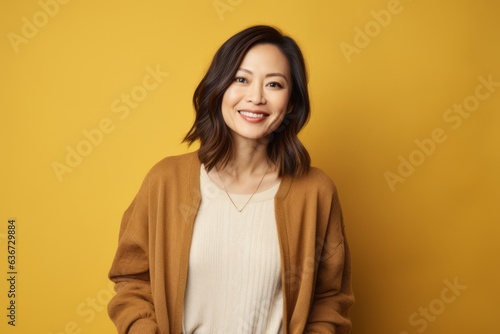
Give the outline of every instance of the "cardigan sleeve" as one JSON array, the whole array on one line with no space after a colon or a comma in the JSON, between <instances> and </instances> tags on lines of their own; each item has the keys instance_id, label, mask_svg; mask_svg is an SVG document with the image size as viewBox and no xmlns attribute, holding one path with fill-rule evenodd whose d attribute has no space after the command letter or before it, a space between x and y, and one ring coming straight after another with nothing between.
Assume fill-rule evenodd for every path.
<instances>
[{"instance_id":1,"label":"cardigan sleeve","mask_svg":"<svg viewBox=\"0 0 500 334\"><path fill-rule=\"evenodd\" d=\"M160 334L156 319L151 288L149 270L148 241L148 220L147 187L145 181L129 208L125 212L121 222L118 246L108 277L115 283L116 294L108 304L108 312L111 319L115 324L119 334Z\"/></svg>"},{"instance_id":2,"label":"cardigan sleeve","mask_svg":"<svg viewBox=\"0 0 500 334\"><path fill-rule=\"evenodd\" d=\"M348 244L345 235L345 231L340 203L335 190L331 205L325 239L321 248L321 254L319 259L315 289L306 327L304 333L339 334L346 334L351 331L350 308L354 302L354 298L351 286L351 277L350 254Z\"/></svg>"}]
</instances>

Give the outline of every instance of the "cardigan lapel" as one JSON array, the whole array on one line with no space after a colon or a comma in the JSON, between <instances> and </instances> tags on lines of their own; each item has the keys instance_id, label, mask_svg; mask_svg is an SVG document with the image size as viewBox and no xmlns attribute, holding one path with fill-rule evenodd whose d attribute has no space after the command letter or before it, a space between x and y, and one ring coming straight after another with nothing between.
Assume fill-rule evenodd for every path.
<instances>
[{"instance_id":1,"label":"cardigan lapel","mask_svg":"<svg viewBox=\"0 0 500 334\"><path fill-rule=\"evenodd\" d=\"M285 207L284 201L290 189L292 183L293 177L285 175L283 176L278 190L275 196L275 216L280 247L281 263L281 274L283 297L283 333L288 334L289 315L291 315L291 311L287 308L290 295L290 286L288 283L288 274L290 270L290 263L289 244L287 228L286 224Z\"/></svg>"},{"instance_id":2,"label":"cardigan lapel","mask_svg":"<svg viewBox=\"0 0 500 334\"><path fill-rule=\"evenodd\" d=\"M186 169L188 173L187 186L189 189L189 196L185 199L187 203L181 203L179 208L183 217L183 221L180 238L182 239L181 246L180 259L179 276L175 315L175 319L173 323L173 333L182 333L182 320L186 287L187 281L189 262L189 255L195 219L198 211L201 200L200 185L200 169L201 165L196 152L193 152L190 160Z\"/></svg>"}]
</instances>

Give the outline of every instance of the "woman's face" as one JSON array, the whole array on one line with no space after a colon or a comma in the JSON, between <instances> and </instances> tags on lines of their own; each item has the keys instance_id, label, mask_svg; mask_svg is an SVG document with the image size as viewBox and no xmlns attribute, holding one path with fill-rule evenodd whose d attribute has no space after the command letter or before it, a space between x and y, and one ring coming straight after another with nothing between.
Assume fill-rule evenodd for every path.
<instances>
[{"instance_id":1,"label":"woman's face","mask_svg":"<svg viewBox=\"0 0 500 334\"><path fill-rule=\"evenodd\" d=\"M253 47L247 52L236 74L233 82L224 93L222 104L222 113L225 123L230 129L233 135L249 139L260 139L266 137L279 127L285 116L291 91L291 80L288 60L276 46L271 44L260 44Z\"/></svg>"}]
</instances>

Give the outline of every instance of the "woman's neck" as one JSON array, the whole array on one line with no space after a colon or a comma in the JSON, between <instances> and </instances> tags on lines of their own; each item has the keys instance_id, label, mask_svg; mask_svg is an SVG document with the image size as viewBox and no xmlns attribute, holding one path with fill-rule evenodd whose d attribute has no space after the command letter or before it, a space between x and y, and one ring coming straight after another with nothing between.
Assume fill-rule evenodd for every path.
<instances>
[{"instance_id":1,"label":"woman's neck","mask_svg":"<svg viewBox=\"0 0 500 334\"><path fill-rule=\"evenodd\" d=\"M269 160L267 154L267 141L263 140L254 140L239 138L233 141L233 153L230 161L224 166L217 166L214 170L210 171L209 175L213 181L220 185L221 188L227 188L229 192L240 194L251 194L257 191L262 191L268 189L279 181L278 172L274 165Z\"/></svg>"},{"instance_id":2,"label":"woman's neck","mask_svg":"<svg viewBox=\"0 0 500 334\"><path fill-rule=\"evenodd\" d=\"M237 138L240 140L234 140L233 145L233 151L231 159L222 170L226 173L236 178L247 177L256 173L260 175L265 172L265 170L269 169L270 163L267 153L267 141L263 140L254 140Z\"/></svg>"}]
</instances>

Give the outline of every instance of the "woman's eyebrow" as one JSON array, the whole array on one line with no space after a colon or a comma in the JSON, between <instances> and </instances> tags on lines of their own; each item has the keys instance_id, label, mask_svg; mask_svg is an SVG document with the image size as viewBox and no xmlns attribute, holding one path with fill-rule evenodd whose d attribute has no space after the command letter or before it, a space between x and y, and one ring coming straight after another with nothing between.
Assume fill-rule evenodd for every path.
<instances>
[{"instance_id":1,"label":"woman's eyebrow","mask_svg":"<svg viewBox=\"0 0 500 334\"><path fill-rule=\"evenodd\" d=\"M287 77L283 74L279 72L275 72L277 73L270 73L266 74L265 78L277 76L283 77L288 83L288 81ZM253 73L253 72L247 69L243 68L240 68L237 70L245 72L252 75Z\"/></svg>"}]
</instances>

